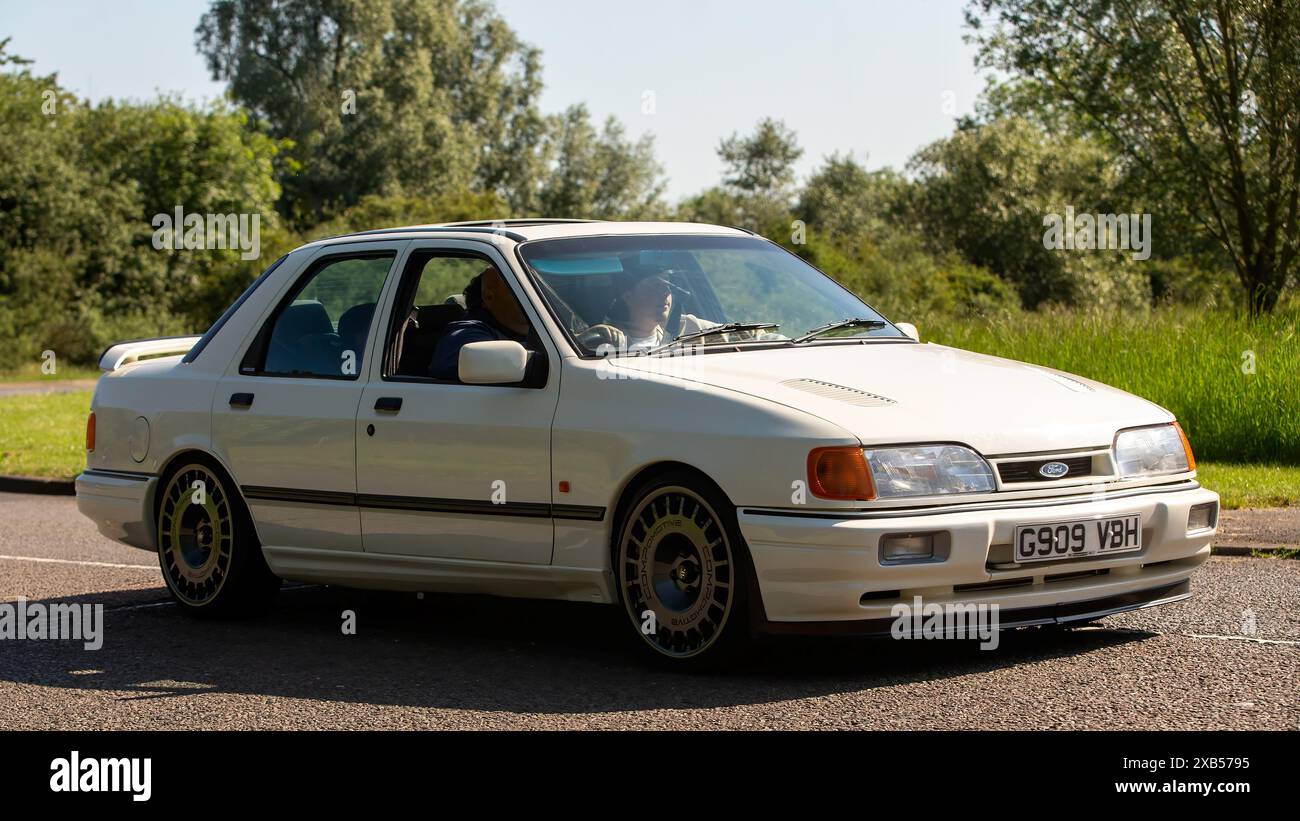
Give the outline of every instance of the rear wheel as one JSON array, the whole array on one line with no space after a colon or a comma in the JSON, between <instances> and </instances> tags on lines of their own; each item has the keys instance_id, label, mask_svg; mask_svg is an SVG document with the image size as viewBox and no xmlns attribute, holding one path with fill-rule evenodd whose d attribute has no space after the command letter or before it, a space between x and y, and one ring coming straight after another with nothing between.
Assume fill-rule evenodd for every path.
<instances>
[{"instance_id":1,"label":"rear wheel","mask_svg":"<svg viewBox=\"0 0 1300 821\"><path fill-rule=\"evenodd\" d=\"M265 611L281 582L267 567L248 510L222 472L207 460L196 457L172 470L163 481L158 511L158 550L161 569L171 595L184 611L195 616L240 616Z\"/></svg>"},{"instance_id":2,"label":"rear wheel","mask_svg":"<svg viewBox=\"0 0 1300 821\"><path fill-rule=\"evenodd\" d=\"M736 527L734 510L719 491L688 472L676 472L655 479L637 489L620 527L615 548L616 576L623 605L641 644L659 660L673 667L713 669L736 662L750 645L749 590L750 574L747 551Z\"/></svg>"}]
</instances>

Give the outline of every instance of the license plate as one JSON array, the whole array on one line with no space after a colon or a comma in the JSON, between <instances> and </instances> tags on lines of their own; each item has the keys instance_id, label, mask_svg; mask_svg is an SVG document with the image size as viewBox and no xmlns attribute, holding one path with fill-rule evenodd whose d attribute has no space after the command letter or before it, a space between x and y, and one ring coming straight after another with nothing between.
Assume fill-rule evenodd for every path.
<instances>
[{"instance_id":1,"label":"license plate","mask_svg":"<svg viewBox=\"0 0 1300 821\"><path fill-rule=\"evenodd\" d=\"M1133 551L1141 548L1141 523L1138 513L1116 517L1018 526L1015 531L1014 552L1015 561L1020 563Z\"/></svg>"}]
</instances>

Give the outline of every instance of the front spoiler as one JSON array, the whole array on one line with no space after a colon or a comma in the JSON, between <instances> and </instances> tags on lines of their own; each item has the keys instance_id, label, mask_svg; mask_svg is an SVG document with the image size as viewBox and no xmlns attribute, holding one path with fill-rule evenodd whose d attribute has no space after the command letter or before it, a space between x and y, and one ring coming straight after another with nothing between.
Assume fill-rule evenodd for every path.
<instances>
[{"instance_id":1,"label":"front spoiler","mask_svg":"<svg viewBox=\"0 0 1300 821\"><path fill-rule=\"evenodd\" d=\"M1186 580L1148 589L1129 592L1095 599L999 611L998 629L1003 630L1033 626L1063 624L1092 621L1107 616L1184 600L1190 597L1190 580ZM862 620L804 622L764 622L759 631L768 635L813 635L836 636L891 637L895 618L877 618Z\"/></svg>"}]
</instances>

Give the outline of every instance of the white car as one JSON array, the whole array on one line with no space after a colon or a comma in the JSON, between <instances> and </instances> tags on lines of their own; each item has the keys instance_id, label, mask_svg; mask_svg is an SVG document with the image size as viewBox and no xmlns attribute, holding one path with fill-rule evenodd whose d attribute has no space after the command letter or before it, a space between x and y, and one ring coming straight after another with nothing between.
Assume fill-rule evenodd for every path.
<instances>
[{"instance_id":1,"label":"white car","mask_svg":"<svg viewBox=\"0 0 1300 821\"><path fill-rule=\"evenodd\" d=\"M888 321L850 292L778 245L744 231L705 224L535 220L420 226L367 232L310 243L273 263L203 336L128 342L105 351L87 430L88 467L76 480L79 509L109 537L157 553L168 588L180 607L197 615L245 613L265 607L283 579L389 590L469 592L621 605L636 642L676 665L717 664L762 634L833 632L889 635L898 603L997 605L1001 628L1082 620L1186 598L1191 574L1207 559L1217 522L1218 496L1198 485L1191 448L1171 413L1139 397L1060 371L920 342L913 326Z\"/></svg>"}]
</instances>

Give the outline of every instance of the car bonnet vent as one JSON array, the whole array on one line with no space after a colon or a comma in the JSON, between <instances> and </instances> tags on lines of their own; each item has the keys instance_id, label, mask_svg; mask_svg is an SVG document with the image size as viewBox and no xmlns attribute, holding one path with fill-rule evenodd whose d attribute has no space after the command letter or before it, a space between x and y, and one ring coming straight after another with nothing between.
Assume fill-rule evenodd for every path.
<instances>
[{"instance_id":1,"label":"car bonnet vent","mask_svg":"<svg viewBox=\"0 0 1300 821\"><path fill-rule=\"evenodd\" d=\"M1090 392L1094 392L1093 388L1085 383L1067 376L1038 368L1030 367L1029 369L1034 371L1062 386L1070 390L1081 393Z\"/></svg>"},{"instance_id":2,"label":"car bonnet vent","mask_svg":"<svg viewBox=\"0 0 1300 821\"><path fill-rule=\"evenodd\" d=\"M818 380L801 378L786 380L780 383L784 386L822 397L865 407L879 407L897 404L895 400L858 389Z\"/></svg>"}]
</instances>

